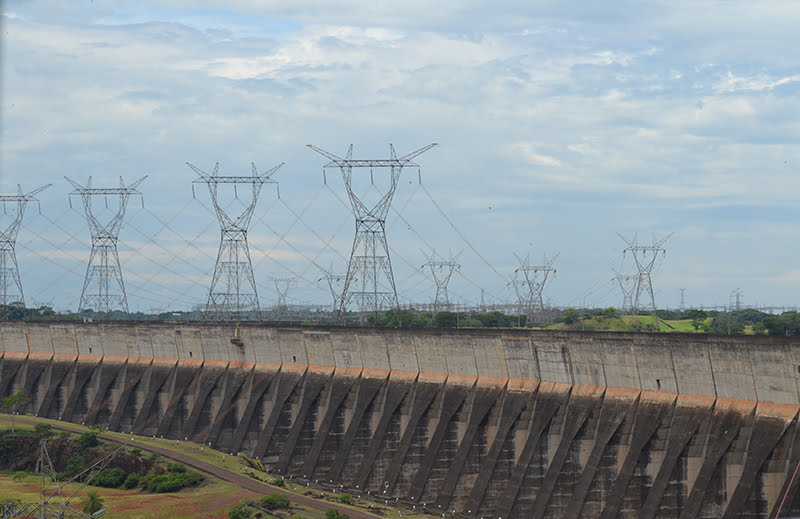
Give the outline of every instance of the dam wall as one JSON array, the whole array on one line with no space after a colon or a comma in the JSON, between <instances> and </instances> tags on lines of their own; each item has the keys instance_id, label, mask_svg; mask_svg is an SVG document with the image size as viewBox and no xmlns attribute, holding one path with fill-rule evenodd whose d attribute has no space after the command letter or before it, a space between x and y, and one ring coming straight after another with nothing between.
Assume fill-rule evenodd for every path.
<instances>
[{"instance_id":1,"label":"dam wall","mask_svg":"<svg viewBox=\"0 0 800 519\"><path fill-rule=\"evenodd\" d=\"M800 460L797 414L800 409L800 340L788 337L774 337L497 330L432 330L163 323L4 323L0 325L0 398L21 390L33 397L24 412L77 423L99 424L112 430L198 441L229 452L260 458L271 473L337 485L350 491L401 500L432 511L469 517L538 518L588 517L663 518L773 517L784 498L781 518L800 513L800 497L791 477Z\"/></svg>"}]
</instances>

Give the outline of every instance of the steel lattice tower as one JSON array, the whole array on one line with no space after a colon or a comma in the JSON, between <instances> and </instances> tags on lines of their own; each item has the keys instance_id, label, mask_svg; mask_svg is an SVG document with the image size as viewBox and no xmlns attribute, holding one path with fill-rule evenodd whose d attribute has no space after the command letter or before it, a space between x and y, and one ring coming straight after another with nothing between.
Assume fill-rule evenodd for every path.
<instances>
[{"instance_id":1,"label":"steel lattice tower","mask_svg":"<svg viewBox=\"0 0 800 519\"><path fill-rule=\"evenodd\" d=\"M619 273L615 271L615 277L613 278L618 284L623 294L623 302L620 310L625 311L632 311L633 307L633 294L638 284L639 276L629 274L627 275Z\"/></svg>"},{"instance_id":2,"label":"steel lattice tower","mask_svg":"<svg viewBox=\"0 0 800 519\"><path fill-rule=\"evenodd\" d=\"M652 271L660 253L663 257L667 251L661 246L674 234L670 234L660 239L653 235L651 245L638 245L638 237L635 233L632 239L628 239L618 234L628 246L623 252L624 255L630 252L638 271L635 293L632 302L632 315L635 317L640 309L640 299L643 289L650 297L650 307L653 320L653 325L654 329L658 329L658 322L656 312L656 306L652 281Z\"/></svg>"},{"instance_id":3,"label":"steel lattice tower","mask_svg":"<svg viewBox=\"0 0 800 519\"><path fill-rule=\"evenodd\" d=\"M324 276L317 281L318 283L324 279L327 282L333 301L331 313L335 314L341 300L342 293L341 289L345 281L346 276L341 274L334 274L331 269L328 270L322 269Z\"/></svg>"},{"instance_id":4,"label":"steel lattice tower","mask_svg":"<svg viewBox=\"0 0 800 519\"><path fill-rule=\"evenodd\" d=\"M434 302L434 313L441 310L450 311L450 304L447 289L448 285L453 273L461 267L457 262L461 252L455 255L450 254L448 260L438 259L437 260L435 250L429 255L422 251L427 261L421 268L423 269L427 267L431 270L432 276L436 285L436 294Z\"/></svg>"},{"instance_id":5,"label":"steel lattice tower","mask_svg":"<svg viewBox=\"0 0 800 519\"><path fill-rule=\"evenodd\" d=\"M338 167L341 172L355 218L356 230L340 302L339 317L343 316L348 306L355 300L359 306L359 319L362 324L366 313L378 314L382 309L399 308L399 304L386 237L386 219L403 167L420 167L411 160L437 145L434 143L398 158L392 145L390 143L390 158L372 160L352 159L353 145L349 147L346 157L342 158L312 145L307 146L332 161L322 168ZM389 186L375 204L368 205L357 196L353 189L352 180L352 169L369 169L371 175L374 168L390 168Z\"/></svg>"},{"instance_id":6,"label":"steel lattice tower","mask_svg":"<svg viewBox=\"0 0 800 519\"><path fill-rule=\"evenodd\" d=\"M515 253L513 254L520 263L520 267L515 270L511 281L518 298L521 312L527 316L528 324L532 323L536 308L540 310L541 324L545 324L545 311L542 293L549 276L556 274L556 269L552 266L558 254L548 259L545 254L542 265L533 266L529 265L529 256L522 258Z\"/></svg>"},{"instance_id":7,"label":"steel lattice tower","mask_svg":"<svg viewBox=\"0 0 800 519\"><path fill-rule=\"evenodd\" d=\"M247 232L261 189L265 183L278 184L269 177L285 164L279 164L259 176L255 164L251 163L252 176L222 176L218 175L219 163L215 164L213 172L209 175L195 166L186 162L200 177L192 183L206 183L221 229L221 237L205 313L205 319L226 321L255 320L261 317L254 275L247 240ZM218 184L233 184L235 190L237 185L248 183L251 187L251 202L238 217L234 218L228 215L218 200Z\"/></svg>"},{"instance_id":8,"label":"steel lattice tower","mask_svg":"<svg viewBox=\"0 0 800 519\"><path fill-rule=\"evenodd\" d=\"M104 314L118 308L127 313L128 305L117 248L118 238L130 195L143 195L136 189L148 176L144 176L127 187L120 176L120 186L116 188L91 188L92 180L90 176L85 187L70 179L65 177L75 188L68 196L80 196L91 235L92 246L79 305L79 311L90 309L94 310L100 314ZM107 203L107 196L118 196L118 212L106 223L102 223L92 212L92 199L99 196L104 197Z\"/></svg>"},{"instance_id":9,"label":"steel lattice tower","mask_svg":"<svg viewBox=\"0 0 800 519\"><path fill-rule=\"evenodd\" d=\"M0 230L0 304L7 305L14 303L24 303L24 296L15 251L16 241L27 203L32 201L39 202L34 196L52 185L48 184L25 194L18 184L18 195L0 195L0 200L3 204L4 214L8 214L6 210L6 203L16 204L16 210L13 214L13 219L5 230Z\"/></svg>"},{"instance_id":10,"label":"steel lattice tower","mask_svg":"<svg viewBox=\"0 0 800 519\"><path fill-rule=\"evenodd\" d=\"M287 305L286 300L289 290L295 282L295 277L286 277L280 278L274 277L270 277L274 284L278 297L277 303L275 307L277 310L279 316L284 316L287 312Z\"/></svg>"}]
</instances>

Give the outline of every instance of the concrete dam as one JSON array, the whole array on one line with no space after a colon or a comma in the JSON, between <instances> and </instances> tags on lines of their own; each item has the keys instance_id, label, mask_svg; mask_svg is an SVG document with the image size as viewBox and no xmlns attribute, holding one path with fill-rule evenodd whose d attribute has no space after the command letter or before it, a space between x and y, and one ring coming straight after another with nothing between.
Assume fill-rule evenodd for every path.
<instances>
[{"instance_id":1,"label":"concrete dam","mask_svg":"<svg viewBox=\"0 0 800 519\"><path fill-rule=\"evenodd\" d=\"M225 451L259 457L271 473L342 486L352 492L376 494L425 507L434 512L481 518L773 518L783 503L780 517L800 514L800 498L793 475L800 462L799 410L800 338L782 337L491 330L374 329L171 323L52 323L0 323L0 398L21 390L32 397L24 412L77 423L99 424L112 430L198 441Z\"/></svg>"}]
</instances>

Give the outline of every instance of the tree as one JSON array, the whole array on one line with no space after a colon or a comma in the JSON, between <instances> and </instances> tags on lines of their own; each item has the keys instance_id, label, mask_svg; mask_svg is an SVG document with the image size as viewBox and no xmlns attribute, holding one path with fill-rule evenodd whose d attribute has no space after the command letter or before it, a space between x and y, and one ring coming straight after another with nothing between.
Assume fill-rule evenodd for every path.
<instances>
[{"instance_id":1,"label":"tree","mask_svg":"<svg viewBox=\"0 0 800 519\"><path fill-rule=\"evenodd\" d=\"M0 403L0 409L10 413L12 425L12 434L15 430L14 413L20 408L25 406L31 399L23 390L6 397Z\"/></svg>"},{"instance_id":2,"label":"tree","mask_svg":"<svg viewBox=\"0 0 800 519\"><path fill-rule=\"evenodd\" d=\"M97 491L91 490L87 492L87 495L83 499L82 503L84 504L83 510L85 513L92 514L101 510L104 506L103 498L99 495Z\"/></svg>"},{"instance_id":3,"label":"tree","mask_svg":"<svg viewBox=\"0 0 800 519\"><path fill-rule=\"evenodd\" d=\"M457 327L458 322L459 318L458 314L451 312L445 311L441 311L436 314L433 320L434 326L438 328L453 328Z\"/></svg>"},{"instance_id":4,"label":"tree","mask_svg":"<svg viewBox=\"0 0 800 519\"><path fill-rule=\"evenodd\" d=\"M767 317L762 321L768 333L772 335L784 335L789 336L800 335L800 314L795 311L783 312L779 317Z\"/></svg>"},{"instance_id":5,"label":"tree","mask_svg":"<svg viewBox=\"0 0 800 519\"><path fill-rule=\"evenodd\" d=\"M571 308L567 308L562 318L562 322L566 324L573 324L578 321L580 316L578 311L574 308L570 307Z\"/></svg>"},{"instance_id":6,"label":"tree","mask_svg":"<svg viewBox=\"0 0 800 519\"><path fill-rule=\"evenodd\" d=\"M707 317L707 313L702 310L693 309L688 312L686 316L687 318L691 319L691 324L696 333L704 325Z\"/></svg>"}]
</instances>

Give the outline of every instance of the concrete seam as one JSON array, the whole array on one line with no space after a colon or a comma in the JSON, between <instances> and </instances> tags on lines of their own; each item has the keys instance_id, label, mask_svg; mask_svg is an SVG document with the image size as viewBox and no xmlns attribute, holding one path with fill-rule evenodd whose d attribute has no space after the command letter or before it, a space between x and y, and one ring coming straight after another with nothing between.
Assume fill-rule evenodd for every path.
<instances>
[{"instance_id":1,"label":"concrete seam","mask_svg":"<svg viewBox=\"0 0 800 519\"><path fill-rule=\"evenodd\" d=\"M681 393L681 388L679 387L677 375L676 371L672 346L670 345L668 349L670 360L672 367L672 374L675 385L677 395Z\"/></svg>"},{"instance_id":2,"label":"concrete seam","mask_svg":"<svg viewBox=\"0 0 800 519\"><path fill-rule=\"evenodd\" d=\"M752 380L753 389L756 401L757 402L759 401L758 390L756 379L753 368L753 363L752 354L749 346L747 342L745 342L744 346L746 349L748 356L748 365L750 369L750 372Z\"/></svg>"},{"instance_id":3,"label":"concrete seam","mask_svg":"<svg viewBox=\"0 0 800 519\"><path fill-rule=\"evenodd\" d=\"M715 398L719 397L716 384L714 370L714 366L711 355L710 346L708 341L706 341L706 350L708 357L708 364L710 369L710 373L714 390Z\"/></svg>"}]
</instances>

